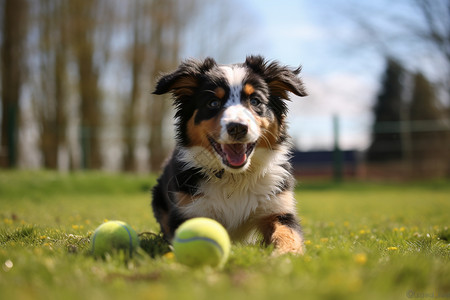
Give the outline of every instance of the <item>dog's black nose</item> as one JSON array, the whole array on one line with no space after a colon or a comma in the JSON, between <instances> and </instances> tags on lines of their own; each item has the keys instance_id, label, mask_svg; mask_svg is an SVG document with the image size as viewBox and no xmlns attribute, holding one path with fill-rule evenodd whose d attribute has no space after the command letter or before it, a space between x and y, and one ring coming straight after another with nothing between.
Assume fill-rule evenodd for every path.
<instances>
[{"instance_id":1,"label":"dog's black nose","mask_svg":"<svg viewBox=\"0 0 450 300\"><path fill-rule=\"evenodd\" d=\"M236 140L240 140L246 136L248 132L248 126L244 124L240 123L232 122L227 125L227 131L230 136L234 139Z\"/></svg>"}]
</instances>

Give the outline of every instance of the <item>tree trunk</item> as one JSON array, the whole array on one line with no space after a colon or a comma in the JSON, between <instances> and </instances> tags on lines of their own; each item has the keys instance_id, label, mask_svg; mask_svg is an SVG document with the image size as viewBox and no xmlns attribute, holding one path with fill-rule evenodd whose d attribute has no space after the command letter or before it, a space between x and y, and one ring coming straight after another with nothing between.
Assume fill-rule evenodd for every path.
<instances>
[{"instance_id":1,"label":"tree trunk","mask_svg":"<svg viewBox=\"0 0 450 300\"><path fill-rule=\"evenodd\" d=\"M2 111L0 161L0 167L11 168L17 166L18 142L19 121L20 113L19 104L21 87L23 79L22 73L22 69L24 61L24 44L26 40L27 22L28 4L26 0L6 0L3 2L4 10L3 23L3 43L1 56L2 66L2 84L1 89L2 97Z\"/></svg>"},{"instance_id":2,"label":"tree trunk","mask_svg":"<svg viewBox=\"0 0 450 300\"><path fill-rule=\"evenodd\" d=\"M139 96L140 82L140 78L143 64L145 60L145 52L144 45L145 41L141 41L142 37L142 28L145 23L145 7L142 2L134 2L134 11L132 11L131 22L133 25L133 40L130 58L131 68L131 86L129 100L124 109L123 123L124 129L124 143L123 170L132 172L136 170L135 151L136 143L136 132L138 121L136 113ZM148 42L146 47L149 47Z\"/></svg>"},{"instance_id":3,"label":"tree trunk","mask_svg":"<svg viewBox=\"0 0 450 300\"><path fill-rule=\"evenodd\" d=\"M99 80L99 70L95 63L94 55L95 47L95 39L99 37L95 34L98 30L97 26L99 21L95 18L100 18L96 12L99 11L98 6L98 1L91 0L79 1L70 1L72 34L70 42L74 49L77 64L79 81L80 107L81 128L80 129L80 139L82 154L82 164L83 168L94 169L100 168L102 163L101 159L99 134L100 132L101 119Z\"/></svg>"},{"instance_id":4,"label":"tree trunk","mask_svg":"<svg viewBox=\"0 0 450 300\"><path fill-rule=\"evenodd\" d=\"M155 45L153 55L153 61L152 78L157 78L161 71L170 69L174 67L178 58L179 50L179 32L182 25L178 18L176 2L170 1L166 1L164 4L159 6L160 12L155 18L155 23L153 27L152 41L151 44ZM152 97L149 107L149 114L150 138L148 146L150 154L150 167L152 171L159 171L168 154L163 142L163 124L164 118L167 114L170 106L160 97ZM167 44L160 43L164 36L172 37Z\"/></svg>"},{"instance_id":5,"label":"tree trunk","mask_svg":"<svg viewBox=\"0 0 450 300\"><path fill-rule=\"evenodd\" d=\"M82 162L84 168L92 169L97 169L101 167L99 134L100 118L100 101L98 87L98 75L97 75L92 61L93 57L93 47L87 47L88 51L78 53L79 88L80 89L81 109L81 140L83 161Z\"/></svg>"},{"instance_id":6,"label":"tree trunk","mask_svg":"<svg viewBox=\"0 0 450 300\"><path fill-rule=\"evenodd\" d=\"M67 95L65 86L66 76L66 26L67 12L65 2L59 2L52 0L41 0L39 5L41 10L37 20L40 30L40 48L39 56L41 60L40 81L40 87L41 93L37 97L38 118L40 123L41 130L41 150L45 168L54 169L58 168L58 160L59 150L66 145L67 141L66 134L67 122L66 105Z\"/></svg>"}]
</instances>

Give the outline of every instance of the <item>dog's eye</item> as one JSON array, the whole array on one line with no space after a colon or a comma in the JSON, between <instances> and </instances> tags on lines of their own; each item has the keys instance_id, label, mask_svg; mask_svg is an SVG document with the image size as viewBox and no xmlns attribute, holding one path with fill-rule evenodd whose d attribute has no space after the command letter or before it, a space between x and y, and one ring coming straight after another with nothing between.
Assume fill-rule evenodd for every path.
<instances>
[{"instance_id":1,"label":"dog's eye","mask_svg":"<svg viewBox=\"0 0 450 300\"><path fill-rule=\"evenodd\" d=\"M220 108L221 105L221 101L217 99L213 99L209 101L207 105L210 109L216 109Z\"/></svg>"},{"instance_id":2,"label":"dog's eye","mask_svg":"<svg viewBox=\"0 0 450 300\"><path fill-rule=\"evenodd\" d=\"M258 99L256 98L252 98L251 97L250 102L251 105L256 107L260 105L261 103L262 102Z\"/></svg>"}]
</instances>

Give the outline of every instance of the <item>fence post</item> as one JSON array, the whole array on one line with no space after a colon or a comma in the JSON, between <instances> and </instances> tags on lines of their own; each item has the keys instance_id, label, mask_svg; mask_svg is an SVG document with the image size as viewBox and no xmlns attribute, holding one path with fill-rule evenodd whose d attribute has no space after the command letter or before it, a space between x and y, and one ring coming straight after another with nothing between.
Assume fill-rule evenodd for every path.
<instances>
[{"instance_id":1,"label":"fence post","mask_svg":"<svg viewBox=\"0 0 450 300\"><path fill-rule=\"evenodd\" d=\"M342 180L343 174L343 159L342 154L339 143L340 131L339 117L337 115L333 115L333 136L334 140L333 161L333 178L335 182L339 182Z\"/></svg>"},{"instance_id":2,"label":"fence post","mask_svg":"<svg viewBox=\"0 0 450 300\"><path fill-rule=\"evenodd\" d=\"M83 170L85 170L91 167L89 162L90 148L90 129L88 126L82 125L81 128L81 136L80 134L81 143L80 141L81 147L81 166Z\"/></svg>"}]
</instances>

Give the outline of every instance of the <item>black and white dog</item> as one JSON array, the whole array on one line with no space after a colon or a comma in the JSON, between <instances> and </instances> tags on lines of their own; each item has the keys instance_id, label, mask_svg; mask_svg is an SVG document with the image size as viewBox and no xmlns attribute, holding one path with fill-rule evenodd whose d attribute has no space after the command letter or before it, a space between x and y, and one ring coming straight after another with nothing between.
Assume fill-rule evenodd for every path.
<instances>
[{"instance_id":1,"label":"black and white dog","mask_svg":"<svg viewBox=\"0 0 450 300\"><path fill-rule=\"evenodd\" d=\"M301 68L292 69L275 62L269 62L259 56L249 56L243 64L219 65L210 57L203 61L191 60L184 61L174 72L161 77L153 94L173 93L176 112L177 145L154 189L152 205L155 216L165 237L171 240L177 227L185 220L196 217L207 217L217 220L227 229L232 240L239 241L255 240L260 232L264 245L274 244L276 253L304 253L301 229L298 221L294 196L294 180L289 160L290 144L286 123L288 91L302 97L306 93L299 75Z\"/></svg>"}]
</instances>

